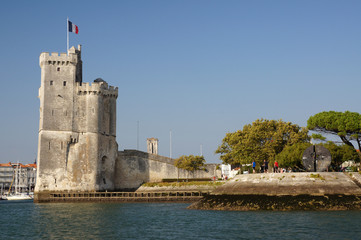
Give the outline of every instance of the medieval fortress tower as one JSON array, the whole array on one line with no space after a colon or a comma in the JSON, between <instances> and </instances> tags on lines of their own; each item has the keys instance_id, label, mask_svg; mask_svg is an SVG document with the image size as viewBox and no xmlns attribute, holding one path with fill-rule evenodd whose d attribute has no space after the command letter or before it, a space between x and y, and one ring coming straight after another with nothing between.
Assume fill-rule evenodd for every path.
<instances>
[{"instance_id":1,"label":"medieval fortress tower","mask_svg":"<svg viewBox=\"0 0 361 240\"><path fill-rule=\"evenodd\" d=\"M148 153L134 150L127 150L118 152L118 145L116 141L116 100L118 96L118 88L109 85L102 79L97 79L92 83L86 83L82 81L82 71L81 46L73 47L66 53L51 53L43 52L40 56L41 78L41 85L39 89L40 111L38 146L38 163L37 180L35 190L35 201L45 199L52 192L83 192L110 191L128 189L135 189L145 182L160 181L165 178L189 177L189 172L177 169L174 165L174 160L169 158L158 155L158 139L150 138L147 143ZM194 177L212 177L215 170L198 172Z\"/></svg>"},{"instance_id":2,"label":"medieval fortress tower","mask_svg":"<svg viewBox=\"0 0 361 240\"><path fill-rule=\"evenodd\" d=\"M36 191L55 191L65 189L71 190L96 191L114 188L113 179L114 171L109 171L114 168L117 153L116 132L116 101L118 94L118 89L110 86L103 80L97 80L91 83L82 83L82 69L81 50L79 45L78 49L72 48L66 53L59 54L55 53L50 54L45 52L40 55L41 79L41 86L39 90L40 108L39 140L38 149L38 163L39 167L38 176L39 180L36 185Z\"/></svg>"}]
</instances>

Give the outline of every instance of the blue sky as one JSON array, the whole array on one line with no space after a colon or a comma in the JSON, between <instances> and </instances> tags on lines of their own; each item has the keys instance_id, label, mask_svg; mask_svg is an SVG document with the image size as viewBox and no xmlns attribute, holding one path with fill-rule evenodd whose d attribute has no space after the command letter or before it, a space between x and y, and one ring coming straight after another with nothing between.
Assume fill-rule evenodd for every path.
<instances>
[{"instance_id":1,"label":"blue sky","mask_svg":"<svg viewBox=\"0 0 361 240\"><path fill-rule=\"evenodd\" d=\"M99 77L120 88L117 104L117 139L120 150L137 148L137 123L139 120L139 149L146 151L146 138L155 137L159 139L159 154L169 157L170 145L170 129L172 133L172 156L199 154L201 145L207 162L220 162L214 152L227 132L235 131L259 118L281 119L305 126L309 117L319 112L332 110L360 112L361 40L361 1L304 0L300 1L273 0L239 1L186 0L182 1L7 1L2 3L0 9L0 50L1 107L0 162L34 162L37 152L39 109L38 89L40 85L39 56L41 52L66 52L66 17L79 27L79 35L70 33L70 46L82 44L83 81L90 82Z\"/></svg>"}]
</instances>

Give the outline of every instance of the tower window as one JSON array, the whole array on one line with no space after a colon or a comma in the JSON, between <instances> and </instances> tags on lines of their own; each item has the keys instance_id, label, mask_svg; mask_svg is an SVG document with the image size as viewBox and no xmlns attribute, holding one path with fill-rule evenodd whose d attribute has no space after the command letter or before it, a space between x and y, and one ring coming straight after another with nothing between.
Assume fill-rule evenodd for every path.
<instances>
[{"instance_id":1,"label":"tower window","mask_svg":"<svg viewBox=\"0 0 361 240\"><path fill-rule=\"evenodd\" d=\"M53 81L50 81L50 85L52 86L53 85Z\"/></svg>"},{"instance_id":2,"label":"tower window","mask_svg":"<svg viewBox=\"0 0 361 240\"><path fill-rule=\"evenodd\" d=\"M63 84L63 86L66 86L66 81L64 81Z\"/></svg>"},{"instance_id":3,"label":"tower window","mask_svg":"<svg viewBox=\"0 0 361 240\"><path fill-rule=\"evenodd\" d=\"M60 67L57 67L57 71L60 71Z\"/></svg>"}]
</instances>

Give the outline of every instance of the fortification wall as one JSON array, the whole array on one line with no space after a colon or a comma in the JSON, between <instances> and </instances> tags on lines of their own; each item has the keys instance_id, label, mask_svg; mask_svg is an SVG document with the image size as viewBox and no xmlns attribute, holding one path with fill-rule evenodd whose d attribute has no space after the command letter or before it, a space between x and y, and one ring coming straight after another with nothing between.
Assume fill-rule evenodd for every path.
<instances>
[{"instance_id":1,"label":"fortification wall","mask_svg":"<svg viewBox=\"0 0 361 240\"><path fill-rule=\"evenodd\" d=\"M37 180L36 187L36 192L47 191L69 191L73 190L82 191L94 191L98 190L97 184L95 180L98 159L96 157L98 148L92 149L94 153L93 155L88 154L88 144L97 146L98 140L97 134L88 133L80 134L76 134L72 132L58 131L43 131L39 133L39 155L42 158L38 162Z\"/></svg>"},{"instance_id":2,"label":"fortification wall","mask_svg":"<svg viewBox=\"0 0 361 240\"><path fill-rule=\"evenodd\" d=\"M68 65L70 64L75 65L78 61L78 57L74 54L70 54L68 55L65 53L52 52L51 54L48 52L42 52L39 59L39 63L41 67L46 64L49 65Z\"/></svg>"},{"instance_id":3,"label":"fortification wall","mask_svg":"<svg viewBox=\"0 0 361 240\"><path fill-rule=\"evenodd\" d=\"M208 164L205 166L205 170L198 170L193 173L176 167L174 165L174 160L166 157L147 153L135 150L127 150L118 152L118 156L115 167L115 177L114 186L116 190L129 189L136 189L140 187L140 185L146 182L159 182L163 179L171 178L175 179L180 178L212 178L213 176L220 177L221 175L221 171L216 169L217 164Z\"/></svg>"}]
</instances>

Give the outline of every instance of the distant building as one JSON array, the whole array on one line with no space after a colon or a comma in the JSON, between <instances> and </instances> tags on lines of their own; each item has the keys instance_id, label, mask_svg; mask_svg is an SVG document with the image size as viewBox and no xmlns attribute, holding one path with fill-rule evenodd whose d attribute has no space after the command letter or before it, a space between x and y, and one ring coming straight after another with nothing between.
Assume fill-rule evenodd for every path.
<instances>
[{"instance_id":1,"label":"distant building","mask_svg":"<svg viewBox=\"0 0 361 240\"><path fill-rule=\"evenodd\" d=\"M36 171L37 167L35 163L33 164L28 164L24 165L20 163L14 163L8 162L10 163L0 164L0 188L4 192L8 192L11 186L11 193L16 191L21 192L26 192L33 191L35 186L36 180Z\"/></svg>"},{"instance_id":2,"label":"distant building","mask_svg":"<svg viewBox=\"0 0 361 240\"><path fill-rule=\"evenodd\" d=\"M0 164L0 190L1 188L3 192L8 190L13 180L14 176L14 169L10 162L6 164Z\"/></svg>"}]
</instances>

